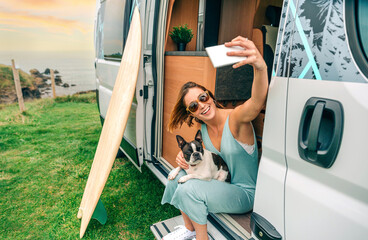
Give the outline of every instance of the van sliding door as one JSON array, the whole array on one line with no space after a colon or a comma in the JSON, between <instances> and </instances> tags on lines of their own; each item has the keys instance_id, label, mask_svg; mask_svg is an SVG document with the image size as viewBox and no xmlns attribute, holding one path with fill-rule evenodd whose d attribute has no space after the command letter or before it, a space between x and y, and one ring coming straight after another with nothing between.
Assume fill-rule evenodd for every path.
<instances>
[{"instance_id":1,"label":"van sliding door","mask_svg":"<svg viewBox=\"0 0 368 240\"><path fill-rule=\"evenodd\" d=\"M368 88L367 75L363 75L363 69L357 65L357 61L367 61L366 58L359 60L354 56L352 42L356 42L356 51L361 51L359 55L368 56L358 45L362 42L368 43L368 39L358 39L364 35L357 33L358 26L356 22L345 29L349 22L358 19L356 11L363 8L365 16L368 9L366 1L346 1L346 7L344 1L318 1L290 0L289 8L292 13L296 26L293 35L290 61L287 105L286 136L286 155L288 168L285 187L285 239L342 239L366 239L368 232L368 163L367 159L368 153ZM361 6L348 8L355 3L362 2ZM360 18L361 23L365 25L368 19ZM355 29L355 35L345 33ZM368 31L365 26L364 33Z\"/></svg>"}]
</instances>

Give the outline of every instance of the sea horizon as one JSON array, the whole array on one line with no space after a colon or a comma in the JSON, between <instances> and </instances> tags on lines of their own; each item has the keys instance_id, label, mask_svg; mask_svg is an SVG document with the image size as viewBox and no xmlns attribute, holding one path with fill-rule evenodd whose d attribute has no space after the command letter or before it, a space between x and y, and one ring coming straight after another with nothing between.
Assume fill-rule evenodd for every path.
<instances>
[{"instance_id":1,"label":"sea horizon","mask_svg":"<svg viewBox=\"0 0 368 240\"><path fill-rule=\"evenodd\" d=\"M95 82L94 53L93 51L36 51L30 50L28 51L0 51L0 64L11 66L11 60L14 59L16 67L28 73L32 69L36 69L42 73L48 68L53 69L58 71L63 83L67 83L70 87L65 88L60 86L56 86L56 94L59 96L66 95L70 95L78 92L92 90L96 89Z\"/></svg>"}]
</instances>

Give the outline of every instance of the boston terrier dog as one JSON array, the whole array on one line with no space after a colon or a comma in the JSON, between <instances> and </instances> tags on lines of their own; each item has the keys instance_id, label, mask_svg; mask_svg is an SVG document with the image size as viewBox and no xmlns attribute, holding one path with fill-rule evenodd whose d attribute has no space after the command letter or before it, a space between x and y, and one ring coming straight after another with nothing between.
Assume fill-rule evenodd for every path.
<instances>
[{"instance_id":1,"label":"boston terrier dog","mask_svg":"<svg viewBox=\"0 0 368 240\"><path fill-rule=\"evenodd\" d=\"M207 150L202 147L202 135L199 129L194 140L188 143L179 135L176 136L179 148L182 150L185 159L189 166L189 169L186 169L187 175L181 177L178 181L179 183L183 183L192 178L200 179L210 181L208 180L215 179L221 181L225 181L230 183L231 177L228 167L223 159L218 155L211 152ZM173 180L177 175L182 168L178 167L169 174L168 179Z\"/></svg>"}]
</instances>

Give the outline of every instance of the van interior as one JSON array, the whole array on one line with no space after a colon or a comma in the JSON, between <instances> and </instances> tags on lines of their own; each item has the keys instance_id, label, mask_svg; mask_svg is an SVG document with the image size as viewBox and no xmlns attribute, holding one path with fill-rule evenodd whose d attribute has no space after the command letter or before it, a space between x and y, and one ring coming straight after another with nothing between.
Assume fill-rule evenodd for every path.
<instances>
[{"instance_id":1,"label":"van interior","mask_svg":"<svg viewBox=\"0 0 368 240\"><path fill-rule=\"evenodd\" d=\"M247 100L250 96L253 78L253 68L249 66L244 66L238 69L234 69L230 66L214 69L205 51L206 47L222 44L240 35L253 41L264 58L268 67L268 75L270 80L281 12L282 0L213 0L209 1L201 0L169 0L167 20L165 47L164 100L162 143L162 158L172 166L176 167L175 159L179 150L177 146L175 137L178 133L187 140L192 140L200 126L196 125L190 128L185 124L179 129L171 133L167 129L167 125L181 86L188 81L194 81L204 86L214 93L217 100L227 108L233 108ZM177 46L167 34L176 26L185 24L192 29L194 36L191 42L187 46L186 51L176 51ZM256 133L259 156L261 156L263 127L265 112L265 106L258 117L252 122ZM239 225L250 233L250 213L240 215L227 215Z\"/></svg>"}]
</instances>

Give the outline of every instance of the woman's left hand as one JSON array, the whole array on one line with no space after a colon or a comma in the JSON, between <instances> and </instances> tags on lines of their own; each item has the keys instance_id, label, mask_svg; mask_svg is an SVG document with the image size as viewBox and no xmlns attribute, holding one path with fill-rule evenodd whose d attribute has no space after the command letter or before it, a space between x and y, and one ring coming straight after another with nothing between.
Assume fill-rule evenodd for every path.
<instances>
[{"instance_id":1,"label":"woman's left hand","mask_svg":"<svg viewBox=\"0 0 368 240\"><path fill-rule=\"evenodd\" d=\"M245 50L227 52L228 57L229 56L243 56L247 57L246 59L238 63L233 65L233 68L237 68L244 65L249 64L253 66L256 70L261 71L265 70L267 67L265 62L262 56L252 41L240 36L239 36L235 38L230 42L225 43L225 47L239 46L243 48Z\"/></svg>"}]
</instances>

